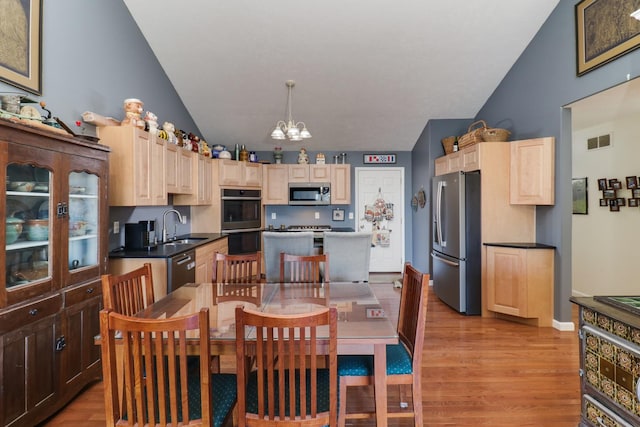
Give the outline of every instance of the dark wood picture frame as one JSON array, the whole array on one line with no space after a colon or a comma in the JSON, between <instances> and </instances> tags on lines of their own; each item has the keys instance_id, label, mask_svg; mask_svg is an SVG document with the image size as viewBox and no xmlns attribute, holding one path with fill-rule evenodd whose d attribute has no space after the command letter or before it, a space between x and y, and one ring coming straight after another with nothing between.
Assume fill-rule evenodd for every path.
<instances>
[{"instance_id":1,"label":"dark wood picture frame","mask_svg":"<svg viewBox=\"0 0 640 427\"><path fill-rule=\"evenodd\" d=\"M0 52L17 52L13 55L7 54L0 56L0 80L11 85L37 95L42 95L41 81L42 35L42 0L24 0L16 3L21 5L12 10L3 11L7 20L16 27L24 30L25 42L23 46L17 41ZM12 43L4 39L2 43Z\"/></svg>"},{"instance_id":2,"label":"dark wood picture frame","mask_svg":"<svg viewBox=\"0 0 640 427\"><path fill-rule=\"evenodd\" d=\"M599 205L602 207L607 207L608 205L608 199L599 199Z\"/></svg>"},{"instance_id":3,"label":"dark wood picture frame","mask_svg":"<svg viewBox=\"0 0 640 427\"><path fill-rule=\"evenodd\" d=\"M612 189L605 189L607 190L603 190L603 198L609 200L616 199L616 190Z\"/></svg>"},{"instance_id":4,"label":"dark wood picture frame","mask_svg":"<svg viewBox=\"0 0 640 427\"><path fill-rule=\"evenodd\" d=\"M583 0L575 5L576 33L577 75L580 76L621 56L637 48L640 44L640 22L629 15L638 8L632 0Z\"/></svg>"},{"instance_id":5,"label":"dark wood picture frame","mask_svg":"<svg viewBox=\"0 0 640 427\"><path fill-rule=\"evenodd\" d=\"M640 199L633 198L629 198L628 201L628 206L631 207L638 207L638 200Z\"/></svg>"},{"instance_id":6,"label":"dark wood picture frame","mask_svg":"<svg viewBox=\"0 0 640 427\"><path fill-rule=\"evenodd\" d=\"M626 199L624 198L617 198L616 200L616 204L619 206L626 206Z\"/></svg>"},{"instance_id":7,"label":"dark wood picture frame","mask_svg":"<svg viewBox=\"0 0 640 427\"><path fill-rule=\"evenodd\" d=\"M638 181L636 176L629 176L625 178L626 182L627 189L631 189L638 188Z\"/></svg>"},{"instance_id":8,"label":"dark wood picture frame","mask_svg":"<svg viewBox=\"0 0 640 427\"><path fill-rule=\"evenodd\" d=\"M607 183L607 179L605 178L601 178L599 179L598 180L598 189L600 190L604 190L608 188Z\"/></svg>"},{"instance_id":9,"label":"dark wood picture frame","mask_svg":"<svg viewBox=\"0 0 640 427\"><path fill-rule=\"evenodd\" d=\"M635 188L637 189L632 189L632 197L635 198L640 198L640 188Z\"/></svg>"},{"instance_id":10,"label":"dark wood picture frame","mask_svg":"<svg viewBox=\"0 0 640 427\"><path fill-rule=\"evenodd\" d=\"M588 214L588 181L587 176L583 178L576 178L572 179L573 207L573 214Z\"/></svg>"},{"instance_id":11,"label":"dark wood picture frame","mask_svg":"<svg viewBox=\"0 0 640 427\"><path fill-rule=\"evenodd\" d=\"M621 189L622 187L622 182L617 179L610 179L609 182L609 188L616 189Z\"/></svg>"},{"instance_id":12,"label":"dark wood picture frame","mask_svg":"<svg viewBox=\"0 0 640 427\"><path fill-rule=\"evenodd\" d=\"M620 209L620 208L617 203L617 199L610 199L609 202L609 207L610 211L619 211Z\"/></svg>"}]
</instances>

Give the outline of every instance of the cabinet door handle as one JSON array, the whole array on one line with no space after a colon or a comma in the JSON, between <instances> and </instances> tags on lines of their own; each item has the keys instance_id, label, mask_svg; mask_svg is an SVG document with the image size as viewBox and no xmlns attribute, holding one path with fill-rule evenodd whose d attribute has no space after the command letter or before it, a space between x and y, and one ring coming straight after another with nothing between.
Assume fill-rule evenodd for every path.
<instances>
[{"instance_id":1,"label":"cabinet door handle","mask_svg":"<svg viewBox=\"0 0 640 427\"><path fill-rule=\"evenodd\" d=\"M38 311L38 309L34 308L35 309L31 309L29 312L30 315L33 316L37 315Z\"/></svg>"},{"instance_id":2,"label":"cabinet door handle","mask_svg":"<svg viewBox=\"0 0 640 427\"><path fill-rule=\"evenodd\" d=\"M86 291L86 293L91 294L94 292L94 288L92 286L90 289L89 287Z\"/></svg>"}]
</instances>

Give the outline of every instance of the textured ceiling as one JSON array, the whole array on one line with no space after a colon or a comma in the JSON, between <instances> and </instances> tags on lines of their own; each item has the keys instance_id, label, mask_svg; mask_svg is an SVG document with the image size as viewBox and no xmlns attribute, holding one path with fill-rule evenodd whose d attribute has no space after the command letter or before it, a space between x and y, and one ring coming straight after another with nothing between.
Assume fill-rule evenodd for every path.
<instances>
[{"instance_id":1,"label":"textured ceiling","mask_svg":"<svg viewBox=\"0 0 640 427\"><path fill-rule=\"evenodd\" d=\"M286 79L296 80L292 103L294 120L305 122L314 138L295 145L282 143L284 150L297 150L303 145L312 151L375 150L411 150L429 119L474 117L537 32L559 0L409 0L405 1L361 0L346 1L242 0L227 1L213 0L124 0L131 13L205 139L211 144L246 144L251 150L271 150L275 144L269 137L276 122L285 119Z\"/></svg>"}]
</instances>

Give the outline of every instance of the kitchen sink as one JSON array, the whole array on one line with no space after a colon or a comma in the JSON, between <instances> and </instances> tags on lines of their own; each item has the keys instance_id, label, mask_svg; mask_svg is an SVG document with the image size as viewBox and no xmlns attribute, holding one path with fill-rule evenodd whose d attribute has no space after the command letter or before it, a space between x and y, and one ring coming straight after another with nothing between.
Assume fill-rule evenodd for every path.
<instances>
[{"instance_id":1,"label":"kitchen sink","mask_svg":"<svg viewBox=\"0 0 640 427\"><path fill-rule=\"evenodd\" d=\"M206 238L199 238L191 237L189 238L184 238L164 243L163 244L163 245L168 246L173 246L188 245L198 243L203 240L206 240Z\"/></svg>"}]
</instances>

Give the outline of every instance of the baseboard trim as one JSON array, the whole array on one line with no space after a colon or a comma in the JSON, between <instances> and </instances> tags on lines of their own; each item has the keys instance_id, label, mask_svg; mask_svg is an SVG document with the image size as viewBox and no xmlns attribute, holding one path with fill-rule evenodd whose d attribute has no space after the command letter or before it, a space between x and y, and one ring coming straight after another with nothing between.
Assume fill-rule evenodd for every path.
<instances>
[{"instance_id":1,"label":"baseboard trim","mask_svg":"<svg viewBox=\"0 0 640 427\"><path fill-rule=\"evenodd\" d=\"M573 331L575 330L575 326L573 322L561 322L554 319L553 322L553 328L562 331Z\"/></svg>"}]
</instances>

